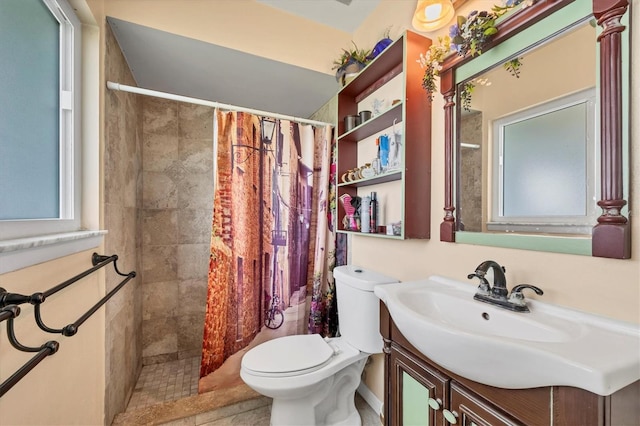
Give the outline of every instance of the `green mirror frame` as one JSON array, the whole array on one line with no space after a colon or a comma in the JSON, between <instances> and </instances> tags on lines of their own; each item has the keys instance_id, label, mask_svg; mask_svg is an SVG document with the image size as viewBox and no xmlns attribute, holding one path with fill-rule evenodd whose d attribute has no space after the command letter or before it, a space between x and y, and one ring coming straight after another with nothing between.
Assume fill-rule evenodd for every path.
<instances>
[{"instance_id":1,"label":"green mirror frame","mask_svg":"<svg viewBox=\"0 0 640 426\"><path fill-rule=\"evenodd\" d=\"M599 257L626 259L631 258L631 227L623 212L626 205L624 191L625 155L627 130L623 126L629 126L622 117L626 117L623 98L623 77L627 72L623 69L622 34L626 28L621 22L629 6L628 0L592 0L592 13L602 30L597 40L599 44L599 57L600 161L600 199L596 204L603 210L593 229L591 238L567 238L532 235L492 234L492 243L487 244L513 248L583 254ZM455 114L456 70L470 61L481 59L484 55L474 58L452 55L445 60L440 75L440 91L444 98L445 180L444 218L440 226L440 240L446 242L456 242L456 225L454 199L455 142L454 138ZM515 14L498 25L498 33L485 50L485 54L495 47L574 2L583 0L548 0L539 1ZM475 240L474 233L461 233L460 242L486 244ZM554 247L550 249L547 242L551 239L555 239Z\"/></svg>"}]
</instances>

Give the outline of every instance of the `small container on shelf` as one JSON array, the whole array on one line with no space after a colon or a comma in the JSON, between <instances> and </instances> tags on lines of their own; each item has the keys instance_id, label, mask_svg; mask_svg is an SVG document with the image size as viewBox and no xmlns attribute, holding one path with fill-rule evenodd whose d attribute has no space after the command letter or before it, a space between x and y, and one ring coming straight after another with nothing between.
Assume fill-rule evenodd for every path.
<instances>
[{"instance_id":1,"label":"small container on shelf","mask_svg":"<svg viewBox=\"0 0 640 426\"><path fill-rule=\"evenodd\" d=\"M367 110L362 110L364 111L359 112L360 122L361 124L369 120L372 116L372 112Z\"/></svg>"},{"instance_id":2,"label":"small container on shelf","mask_svg":"<svg viewBox=\"0 0 640 426\"><path fill-rule=\"evenodd\" d=\"M349 115L345 117L344 121L345 129L345 133L350 131L354 128L361 124L360 117L359 115Z\"/></svg>"}]
</instances>

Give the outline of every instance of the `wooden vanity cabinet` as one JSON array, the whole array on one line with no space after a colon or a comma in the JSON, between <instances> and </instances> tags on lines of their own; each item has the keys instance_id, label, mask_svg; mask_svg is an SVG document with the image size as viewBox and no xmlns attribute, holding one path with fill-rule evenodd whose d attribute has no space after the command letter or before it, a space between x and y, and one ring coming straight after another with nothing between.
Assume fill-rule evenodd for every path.
<instances>
[{"instance_id":1,"label":"wooden vanity cabinet","mask_svg":"<svg viewBox=\"0 0 640 426\"><path fill-rule=\"evenodd\" d=\"M412 424L425 423L429 425L442 425L446 424L441 410L430 408L429 399L433 399L438 405L448 406L448 378L436 370L420 362L400 347L396 347L390 354L390 364L393 371L389 378L390 386L394 393L392 400L398 401L397 409L392 411L392 420L390 424Z\"/></svg>"},{"instance_id":2,"label":"wooden vanity cabinet","mask_svg":"<svg viewBox=\"0 0 640 426\"><path fill-rule=\"evenodd\" d=\"M554 386L526 389L503 389L481 384L457 375L443 368L423 355L410 344L394 324L385 306L381 301L380 306L381 333L384 341L385 365L385 390L384 413L385 424L395 426L444 426L451 424L470 426L499 426L503 425L568 426L640 426L640 380L609 396L601 396L581 389L564 386ZM486 366L500 374L500 360L496 359L495 365Z\"/></svg>"},{"instance_id":3,"label":"wooden vanity cabinet","mask_svg":"<svg viewBox=\"0 0 640 426\"><path fill-rule=\"evenodd\" d=\"M511 418L507 417L505 413L492 405L482 398L469 391L455 382L451 382L450 388L451 396L450 411L454 416L457 415L457 420L456 424L467 426L471 426L475 425L480 426L516 425L521 423Z\"/></svg>"}]
</instances>

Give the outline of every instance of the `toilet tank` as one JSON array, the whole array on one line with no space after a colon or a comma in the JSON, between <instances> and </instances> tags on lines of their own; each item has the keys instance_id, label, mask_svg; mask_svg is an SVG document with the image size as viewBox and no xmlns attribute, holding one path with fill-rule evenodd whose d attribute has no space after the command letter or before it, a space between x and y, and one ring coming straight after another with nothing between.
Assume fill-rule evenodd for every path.
<instances>
[{"instance_id":1,"label":"toilet tank","mask_svg":"<svg viewBox=\"0 0 640 426\"><path fill-rule=\"evenodd\" d=\"M374 286L382 284L396 283L398 280L367 269L351 265L335 267L333 273L336 285L340 334L350 345L363 352L372 353L382 353L383 344L379 329L379 299L374 293Z\"/></svg>"}]
</instances>

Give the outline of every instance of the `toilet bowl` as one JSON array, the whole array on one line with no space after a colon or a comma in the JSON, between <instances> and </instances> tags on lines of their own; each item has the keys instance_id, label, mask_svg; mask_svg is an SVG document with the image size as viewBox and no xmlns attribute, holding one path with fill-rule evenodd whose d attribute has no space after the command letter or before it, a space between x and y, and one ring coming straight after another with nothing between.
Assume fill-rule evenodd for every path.
<instances>
[{"instance_id":1,"label":"toilet bowl","mask_svg":"<svg viewBox=\"0 0 640 426\"><path fill-rule=\"evenodd\" d=\"M323 338L318 334L288 336L274 339L263 343L248 351L242 358L240 375L245 383L258 392L273 399L271 411L271 425L358 425L362 423L355 407L355 392L359 385L362 372L368 355L382 352L382 339L379 333L379 301L372 291L376 285L398 282L392 278L353 266L349 265L334 268L341 337Z\"/></svg>"}]
</instances>

